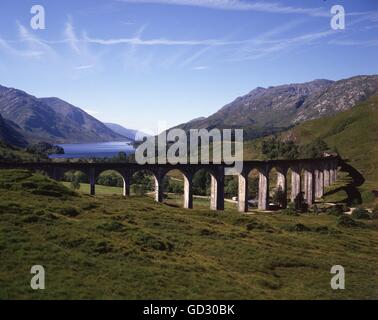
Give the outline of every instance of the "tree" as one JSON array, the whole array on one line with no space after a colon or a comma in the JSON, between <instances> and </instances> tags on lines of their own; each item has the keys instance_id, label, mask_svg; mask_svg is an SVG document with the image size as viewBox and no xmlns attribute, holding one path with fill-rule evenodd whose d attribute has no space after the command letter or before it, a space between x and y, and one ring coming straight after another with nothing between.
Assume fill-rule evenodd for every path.
<instances>
[{"instance_id":1,"label":"tree","mask_svg":"<svg viewBox=\"0 0 378 320\"><path fill-rule=\"evenodd\" d=\"M282 207L283 207L284 203L286 203L286 195L283 191L282 187L280 185L276 190L274 194L273 193L272 201L276 204Z\"/></svg>"},{"instance_id":2,"label":"tree","mask_svg":"<svg viewBox=\"0 0 378 320\"><path fill-rule=\"evenodd\" d=\"M97 180L97 183L101 185L109 186L122 187L123 185L123 178L117 173L113 171L105 171L100 174Z\"/></svg>"},{"instance_id":3,"label":"tree","mask_svg":"<svg viewBox=\"0 0 378 320\"><path fill-rule=\"evenodd\" d=\"M224 192L226 197L229 198L230 198L237 195L238 193L238 182L236 178L234 177L226 177L225 181L225 185Z\"/></svg>"},{"instance_id":4,"label":"tree","mask_svg":"<svg viewBox=\"0 0 378 320\"><path fill-rule=\"evenodd\" d=\"M39 155L46 156L46 157L51 154L64 154L64 150L62 147L45 142L39 142L39 143L28 146L26 150L27 152Z\"/></svg>"},{"instance_id":5,"label":"tree","mask_svg":"<svg viewBox=\"0 0 378 320\"><path fill-rule=\"evenodd\" d=\"M304 193L302 192L300 192L296 197L294 201L295 209L298 211L303 212L307 212L308 208L308 206L306 202L305 204Z\"/></svg>"},{"instance_id":6,"label":"tree","mask_svg":"<svg viewBox=\"0 0 378 320\"><path fill-rule=\"evenodd\" d=\"M248 178L248 192L249 198L254 199L256 199L258 195L259 182L259 178L257 177L251 177L253 178Z\"/></svg>"},{"instance_id":7,"label":"tree","mask_svg":"<svg viewBox=\"0 0 378 320\"><path fill-rule=\"evenodd\" d=\"M80 183L78 177L75 175L73 175L71 180L70 185L73 190L79 190L80 188Z\"/></svg>"},{"instance_id":8,"label":"tree","mask_svg":"<svg viewBox=\"0 0 378 320\"><path fill-rule=\"evenodd\" d=\"M133 184L131 188L132 188L133 193L134 193L138 196L144 196L146 193L146 189L144 185L142 184Z\"/></svg>"},{"instance_id":9,"label":"tree","mask_svg":"<svg viewBox=\"0 0 378 320\"><path fill-rule=\"evenodd\" d=\"M209 194L209 190L208 186L210 186L211 182L211 177L209 173L205 170L201 169L194 175L193 180L193 190L194 194L199 195L207 195Z\"/></svg>"},{"instance_id":10,"label":"tree","mask_svg":"<svg viewBox=\"0 0 378 320\"><path fill-rule=\"evenodd\" d=\"M150 191L154 189L154 182L152 176L148 172L141 170L143 171L139 171L134 174L131 179L131 184L134 185L141 185L143 186L145 190L150 190Z\"/></svg>"},{"instance_id":11,"label":"tree","mask_svg":"<svg viewBox=\"0 0 378 320\"><path fill-rule=\"evenodd\" d=\"M302 158L314 158L321 157L323 153L329 149L327 145L323 140L319 138L308 144L301 147L300 154Z\"/></svg>"}]
</instances>

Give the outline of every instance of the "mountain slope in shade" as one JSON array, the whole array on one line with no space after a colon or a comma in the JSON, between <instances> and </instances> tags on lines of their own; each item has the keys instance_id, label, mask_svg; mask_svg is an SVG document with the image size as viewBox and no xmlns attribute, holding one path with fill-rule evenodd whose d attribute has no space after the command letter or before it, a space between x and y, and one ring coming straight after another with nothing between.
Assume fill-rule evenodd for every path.
<instances>
[{"instance_id":1,"label":"mountain slope in shade","mask_svg":"<svg viewBox=\"0 0 378 320\"><path fill-rule=\"evenodd\" d=\"M102 123L82 110L64 101L57 98L43 98L39 99L20 90L0 86L0 112L4 118L12 121L19 127L28 142L35 143L33 142L43 141L55 143L81 143L86 142L117 141L122 141L126 138L109 129Z\"/></svg>"},{"instance_id":2,"label":"mountain slope in shade","mask_svg":"<svg viewBox=\"0 0 378 320\"><path fill-rule=\"evenodd\" d=\"M85 135L90 139L94 138L97 140L90 141L105 141L126 140L124 136L117 133L113 131L109 128L103 123L98 120L81 109L70 104L65 101L58 98L53 97L51 98L40 98L39 100L43 102L50 107L67 121L79 127L81 132Z\"/></svg>"},{"instance_id":3,"label":"mountain slope in shade","mask_svg":"<svg viewBox=\"0 0 378 320\"><path fill-rule=\"evenodd\" d=\"M135 136L137 132L137 130L129 129L117 124L113 123L104 123L105 125L113 131L131 140L135 140Z\"/></svg>"},{"instance_id":4,"label":"mountain slope in shade","mask_svg":"<svg viewBox=\"0 0 378 320\"><path fill-rule=\"evenodd\" d=\"M20 129L15 124L8 120L3 119L1 115L0 116L0 141L2 141L8 144L9 144L20 147L24 147L28 144L26 140L20 132Z\"/></svg>"},{"instance_id":5,"label":"mountain slope in shade","mask_svg":"<svg viewBox=\"0 0 378 320\"><path fill-rule=\"evenodd\" d=\"M265 132L270 128L283 128L288 127L300 122L325 116L349 109L357 103L365 100L374 94L378 92L378 76L358 76L340 81L318 80L300 84L293 84L264 88L259 87L253 90L248 94L238 98L218 111L214 114L207 118L189 122L178 126L186 130L192 128L227 128L242 127L247 130Z\"/></svg>"},{"instance_id":6,"label":"mountain slope in shade","mask_svg":"<svg viewBox=\"0 0 378 320\"><path fill-rule=\"evenodd\" d=\"M129 139L134 141L136 139L136 135L139 134L145 136L149 136L149 135L144 133L137 130L131 129L126 128L118 124L112 123L104 123L105 125L113 131Z\"/></svg>"}]
</instances>

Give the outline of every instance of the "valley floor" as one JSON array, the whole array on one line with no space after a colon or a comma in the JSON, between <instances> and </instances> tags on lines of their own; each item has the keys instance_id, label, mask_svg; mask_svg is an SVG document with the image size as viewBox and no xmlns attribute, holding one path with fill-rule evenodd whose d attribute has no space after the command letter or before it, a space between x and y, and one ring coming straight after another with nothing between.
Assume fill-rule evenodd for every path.
<instances>
[{"instance_id":1,"label":"valley floor","mask_svg":"<svg viewBox=\"0 0 378 320\"><path fill-rule=\"evenodd\" d=\"M378 220L359 220L356 226L347 227L339 224L337 216L307 214L292 216L276 213L241 214L228 206L224 212L213 212L198 202L194 210L184 210L175 205L176 199L167 204L158 204L148 197L131 197L126 199L119 195L99 194L93 197L80 193L74 193L59 183L21 170L0 171L0 299L378 299ZM30 287L30 268L34 265L44 265L46 272L46 289L34 291ZM330 270L333 265L343 265L346 273L345 290L331 290L330 283L332 276Z\"/></svg>"}]
</instances>

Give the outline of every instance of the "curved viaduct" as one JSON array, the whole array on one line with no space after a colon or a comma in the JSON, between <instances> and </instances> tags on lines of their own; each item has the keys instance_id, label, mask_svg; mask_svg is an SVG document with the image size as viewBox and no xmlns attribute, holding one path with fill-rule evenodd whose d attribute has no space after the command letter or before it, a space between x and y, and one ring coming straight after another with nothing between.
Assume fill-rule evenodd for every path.
<instances>
[{"instance_id":1,"label":"curved viaduct","mask_svg":"<svg viewBox=\"0 0 378 320\"><path fill-rule=\"evenodd\" d=\"M17 168L45 171L50 177L57 179L65 172L72 170L82 171L89 176L90 186L90 194L95 196L95 182L100 173L107 170L113 170L117 172L123 177L124 185L123 196L130 196L131 177L135 173L142 170L148 170L153 174L155 181L155 199L158 203L163 201L162 181L165 175L172 170L178 170L184 175L184 208L193 208L193 202L192 179L195 173L202 169L204 169L211 174L211 210L224 210L224 191L225 169L234 166L223 163L219 164L212 163L206 164L149 164L141 165L134 163L125 163L107 162L103 163L71 162L66 162L12 163L0 163L0 168L6 169ZM243 161L243 170L238 176L238 209L242 212L248 212L248 174L255 169L259 172L258 205L259 210L269 210L269 173L275 167L277 174L277 187L280 186L287 200L287 179L289 168L291 172L291 190L290 199L292 203L302 191L306 202L309 206L313 204L316 198L322 197L324 193L324 188L336 182L339 163L339 157L330 157L311 159L281 160L255 161ZM286 201L281 206L286 207Z\"/></svg>"}]
</instances>

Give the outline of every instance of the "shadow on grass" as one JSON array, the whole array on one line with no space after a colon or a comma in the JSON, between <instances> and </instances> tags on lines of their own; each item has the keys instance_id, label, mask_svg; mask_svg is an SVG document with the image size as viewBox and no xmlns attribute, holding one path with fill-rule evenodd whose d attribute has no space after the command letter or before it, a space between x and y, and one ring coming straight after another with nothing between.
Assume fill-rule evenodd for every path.
<instances>
[{"instance_id":1,"label":"shadow on grass","mask_svg":"<svg viewBox=\"0 0 378 320\"><path fill-rule=\"evenodd\" d=\"M340 163L341 171L348 173L352 180L346 185L340 187L328 192L326 195L331 195L341 191L343 191L347 194L347 198L337 201L338 203L342 202L344 203L346 202L348 206L362 204L362 198L361 194L358 189L365 181L365 179L361 173L349 164L348 165L347 160L340 159Z\"/></svg>"}]
</instances>

